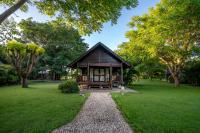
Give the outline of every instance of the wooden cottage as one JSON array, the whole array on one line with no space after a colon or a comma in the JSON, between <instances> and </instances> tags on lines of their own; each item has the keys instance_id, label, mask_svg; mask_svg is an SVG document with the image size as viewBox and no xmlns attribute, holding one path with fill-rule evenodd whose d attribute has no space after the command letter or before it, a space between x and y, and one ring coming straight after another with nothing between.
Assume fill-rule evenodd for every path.
<instances>
[{"instance_id":1,"label":"wooden cottage","mask_svg":"<svg viewBox=\"0 0 200 133\"><path fill-rule=\"evenodd\" d=\"M77 77L77 81L81 88L89 88L87 89L94 88L100 88L100 89L117 87L122 84L123 84L123 70L131 66L121 58L115 53L106 46L100 42L99 42L84 54L74 61L67 66L74 69L77 69L78 73Z\"/></svg>"}]
</instances>

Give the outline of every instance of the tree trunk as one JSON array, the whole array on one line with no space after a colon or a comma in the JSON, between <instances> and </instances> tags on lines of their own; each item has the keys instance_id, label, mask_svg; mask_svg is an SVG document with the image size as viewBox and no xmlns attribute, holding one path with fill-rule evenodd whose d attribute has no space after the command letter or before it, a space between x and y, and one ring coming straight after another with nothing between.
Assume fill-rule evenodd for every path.
<instances>
[{"instance_id":1,"label":"tree trunk","mask_svg":"<svg viewBox=\"0 0 200 133\"><path fill-rule=\"evenodd\" d=\"M21 81L22 88L28 88L28 82L27 77L23 77L22 76Z\"/></svg>"},{"instance_id":2,"label":"tree trunk","mask_svg":"<svg viewBox=\"0 0 200 133\"><path fill-rule=\"evenodd\" d=\"M178 87L180 86L180 83L179 78L176 74L175 76L173 76L175 86Z\"/></svg>"},{"instance_id":3,"label":"tree trunk","mask_svg":"<svg viewBox=\"0 0 200 133\"><path fill-rule=\"evenodd\" d=\"M179 72L175 72L171 71L171 74L173 78L175 87L179 87L180 85Z\"/></svg>"},{"instance_id":4,"label":"tree trunk","mask_svg":"<svg viewBox=\"0 0 200 133\"><path fill-rule=\"evenodd\" d=\"M168 66L171 76L172 76L174 81L175 87L179 87L180 85L180 81L179 76L180 70L175 69L177 70L172 69L169 67Z\"/></svg>"},{"instance_id":5,"label":"tree trunk","mask_svg":"<svg viewBox=\"0 0 200 133\"><path fill-rule=\"evenodd\" d=\"M24 3L28 1L29 0L18 0L16 4L15 4L5 11L0 15L0 24L13 13L21 7Z\"/></svg>"}]
</instances>

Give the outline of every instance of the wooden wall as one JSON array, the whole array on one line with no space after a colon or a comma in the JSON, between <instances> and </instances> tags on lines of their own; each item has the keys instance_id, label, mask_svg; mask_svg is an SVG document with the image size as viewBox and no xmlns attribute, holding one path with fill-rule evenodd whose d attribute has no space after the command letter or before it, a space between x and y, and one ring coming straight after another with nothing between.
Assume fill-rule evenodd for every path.
<instances>
[{"instance_id":1,"label":"wooden wall","mask_svg":"<svg viewBox=\"0 0 200 133\"><path fill-rule=\"evenodd\" d=\"M98 48L89 54L80 61L79 62L78 64L81 66L84 66L88 64L89 63L95 63L93 64L98 63L109 63L116 64L120 65L121 63L121 62L112 56L103 49L100 47Z\"/></svg>"}]
</instances>

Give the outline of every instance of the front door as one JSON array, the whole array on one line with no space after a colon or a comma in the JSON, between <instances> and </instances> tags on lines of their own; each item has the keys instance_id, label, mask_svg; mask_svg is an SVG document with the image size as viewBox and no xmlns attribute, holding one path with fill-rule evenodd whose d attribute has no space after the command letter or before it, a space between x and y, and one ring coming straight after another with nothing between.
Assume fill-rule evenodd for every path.
<instances>
[{"instance_id":1,"label":"front door","mask_svg":"<svg viewBox=\"0 0 200 133\"><path fill-rule=\"evenodd\" d=\"M96 82L105 82L105 69L103 68L94 68L94 72L93 81Z\"/></svg>"}]
</instances>

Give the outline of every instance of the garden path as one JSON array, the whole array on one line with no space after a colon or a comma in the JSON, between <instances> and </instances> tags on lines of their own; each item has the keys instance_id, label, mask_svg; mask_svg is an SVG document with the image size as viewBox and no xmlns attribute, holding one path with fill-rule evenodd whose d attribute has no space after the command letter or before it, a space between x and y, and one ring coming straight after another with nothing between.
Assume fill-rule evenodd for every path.
<instances>
[{"instance_id":1,"label":"garden path","mask_svg":"<svg viewBox=\"0 0 200 133\"><path fill-rule=\"evenodd\" d=\"M53 133L132 133L133 131L125 121L120 112L117 108L115 102L113 101L109 92L91 92L91 93L85 104L82 109L76 117L72 122L54 130Z\"/></svg>"}]
</instances>

